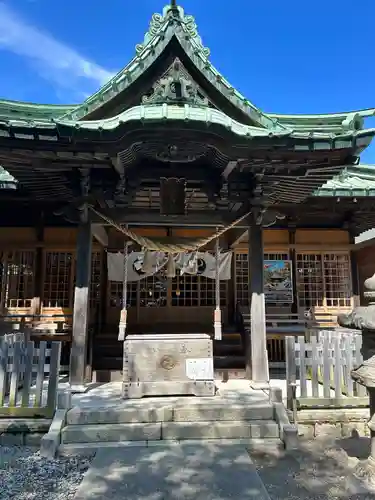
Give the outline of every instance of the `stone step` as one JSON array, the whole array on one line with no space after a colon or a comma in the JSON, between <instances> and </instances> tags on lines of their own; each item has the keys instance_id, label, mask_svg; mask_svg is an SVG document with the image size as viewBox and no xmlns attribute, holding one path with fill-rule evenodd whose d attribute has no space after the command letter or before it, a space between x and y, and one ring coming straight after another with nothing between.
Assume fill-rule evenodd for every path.
<instances>
[{"instance_id":1,"label":"stone step","mask_svg":"<svg viewBox=\"0 0 375 500\"><path fill-rule=\"evenodd\" d=\"M236 439L210 439L208 442L212 445L230 446L237 445L242 445L247 447L249 451L264 451L270 453L277 453L284 449L282 441L278 438L260 439L242 438ZM63 444L59 446L58 453L61 456L71 456L89 454L99 449L113 449L113 442L90 442ZM170 446L185 446L198 445L203 442L201 439L171 440L164 439L153 441L120 441L116 442L115 446L120 448L135 447L145 448L144 447L152 448Z\"/></svg>"},{"instance_id":2,"label":"stone step","mask_svg":"<svg viewBox=\"0 0 375 500\"><path fill-rule=\"evenodd\" d=\"M270 420L274 419L274 411L273 406L269 403L242 405L234 404L229 406L221 402L197 403L174 405L166 403L159 403L153 406L146 400L126 403L125 407L88 408L80 407L76 407L70 410L67 415L67 425L76 425L114 424L137 423L176 422L221 421L237 421Z\"/></svg>"},{"instance_id":3,"label":"stone step","mask_svg":"<svg viewBox=\"0 0 375 500\"><path fill-rule=\"evenodd\" d=\"M68 425L61 432L61 444L87 443L102 442L145 441L170 440L204 439L275 439L280 437L278 424L271 420L254 420L250 421L217 421L181 422L135 423L87 425Z\"/></svg>"}]
</instances>

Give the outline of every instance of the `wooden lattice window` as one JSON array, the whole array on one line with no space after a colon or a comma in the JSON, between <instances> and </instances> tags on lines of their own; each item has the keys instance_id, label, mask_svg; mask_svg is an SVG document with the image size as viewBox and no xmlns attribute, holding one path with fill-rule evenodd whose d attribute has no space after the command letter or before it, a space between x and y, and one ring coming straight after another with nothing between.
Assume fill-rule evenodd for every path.
<instances>
[{"instance_id":1,"label":"wooden lattice window","mask_svg":"<svg viewBox=\"0 0 375 500\"><path fill-rule=\"evenodd\" d=\"M47 252L45 256L44 292L43 299L43 303L44 307L57 308L72 308L73 292L74 270L74 256L72 252Z\"/></svg>"},{"instance_id":2,"label":"wooden lattice window","mask_svg":"<svg viewBox=\"0 0 375 500\"><path fill-rule=\"evenodd\" d=\"M323 268L322 261L322 256L319 254L306 254L298 253L296 256L296 274L297 290L299 306L308 309L312 307L319 307L323 306L324 296Z\"/></svg>"},{"instance_id":3,"label":"wooden lattice window","mask_svg":"<svg viewBox=\"0 0 375 500\"><path fill-rule=\"evenodd\" d=\"M110 307L115 308L122 308L123 304L123 286L122 282L110 281L109 292L109 303ZM128 282L127 287L127 307L137 307L137 298L138 282Z\"/></svg>"},{"instance_id":4,"label":"wooden lattice window","mask_svg":"<svg viewBox=\"0 0 375 500\"><path fill-rule=\"evenodd\" d=\"M352 291L350 268L350 258L348 253L322 253L316 254L302 253L298 253L296 257L296 276L299 306L307 309L313 307L326 307L331 308L346 307L350 307Z\"/></svg>"},{"instance_id":5,"label":"wooden lattice window","mask_svg":"<svg viewBox=\"0 0 375 500\"><path fill-rule=\"evenodd\" d=\"M140 307L163 307L167 305L167 291L168 283L167 279L164 275L160 274L157 274L144 278L140 281Z\"/></svg>"},{"instance_id":6,"label":"wooden lattice window","mask_svg":"<svg viewBox=\"0 0 375 500\"><path fill-rule=\"evenodd\" d=\"M286 253L277 252L275 253L268 253L268 252L264 254L264 260L270 260L287 261L290 259L288 254Z\"/></svg>"},{"instance_id":7,"label":"wooden lattice window","mask_svg":"<svg viewBox=\"0 0 375 500\"><path fill-rule=\"evenodd\" d=\"M236 301L238 305L243 306L249 306L249 268L248 253L235 253L235 281Z\"/></svg>"},{"instance_id":8,"label":"wooden lattice window","mask_svg":"<svg viewBox=\"0 0 375 500\"><path fill-rule=\"evenodd\" d=\"M211 306L215 306L215 280L202 276L198 276L186 274L180 275L177 269L177 276L172 279L172 306L188 307ZM220 281L220 299L221 305L225 306L226 304L227 281Z\"/></svg>"},{"instance_id":9,"label":"wooden lattice window","mask_svg":"<svg viewBox=\"0 0 375 500\"><path fill-rule=\"evenodd\" d=\"M34 295L34 267L35 255L33 251L13 251L15 252L10 252L5 256L3 265L5 284L5 306L8 308L27 308L31 307L31 302Z\"/></svg>"},{"instance_id":10,"label":"wooden lattice window","mask_svg":"<svg viewBox=\"0 0 375 500\"><path fill-rule=\"evenodd\" d=\"M339 254L327 253L323 256L325 291L326 306L338 308L341 307L350 307L351 305L352 288L351 283L350 256L344 253Z\"/></svg>"}]
</instances>

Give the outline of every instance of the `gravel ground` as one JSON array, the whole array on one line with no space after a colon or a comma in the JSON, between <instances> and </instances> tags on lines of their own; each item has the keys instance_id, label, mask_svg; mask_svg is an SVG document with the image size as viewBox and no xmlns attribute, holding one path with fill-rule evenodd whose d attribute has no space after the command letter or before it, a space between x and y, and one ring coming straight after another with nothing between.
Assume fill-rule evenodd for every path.
<instances>
[{"instance_id":1,"label":"gravel ground","mask_svg":"<svg viewBox=\"0 0 375 500\"><path fill-rule=\"evenodd\" d=\"M0 500L72 500L83 477L89 466L93 456L85 457L71 457L48 460L40 456L39 451L34 448L0 446Z\"/></svg>"},{"instance_id":2,"label":"gravel ground","mask_svg":"<svg viewBox=\"0 0 375 500\"><path fill-rule=\"evenodd\" d=\"M365 438L351 438L341 440L317 439L313 441L301 442L299 449L290 452L286 452L274 449L258 450L251 450L250 455L267 490L272 500L333 500L337 499L354 500L375 500L375 491L371 492L365 485L354 478L352 472L359 459L365 459L369 451L369 440Z\"/></svg>"}]
</instances>

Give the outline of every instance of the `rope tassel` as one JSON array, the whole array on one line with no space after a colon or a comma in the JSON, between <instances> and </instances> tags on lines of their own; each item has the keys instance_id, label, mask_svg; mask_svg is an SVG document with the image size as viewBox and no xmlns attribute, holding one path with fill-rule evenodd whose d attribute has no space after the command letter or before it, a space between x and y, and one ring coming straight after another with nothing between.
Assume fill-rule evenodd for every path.
<instances>
[{"instance_id":1,"label":"rope tassel","mask_svg":"<svg viewBox=\"0 0 375 500\"><path fill-rule=\"evenodd\" d=\"M125 341L127 324L127 293L128 271L128 250L129 242L126 242L124 248L124 261L123 276L122 305L122 309L120 315L119 328L118 341Z\"/></svg>"},{"instance_id":2,"label":"rope tassel","mask_svg":"<svg viewBox=\"0 0 375 500\"><path fill-rule=\"evenodd\" d=\"M214 311L214 336L215 340L222 340L222 319L221 310L218 306Z\"/></svg>"},{"instance_id":3,"label":"rope tassel","mask_svg":"<svg viewBox=\"0 0 375 500\"><path fill-rule=\"evenodd\" d=\"M215 298L216 306L214 312L214 336L215 340L222 340L222 318L220 306L220 259L219 238L219 234L216 239L215 250Z\"/></svg>"}]
</instances>

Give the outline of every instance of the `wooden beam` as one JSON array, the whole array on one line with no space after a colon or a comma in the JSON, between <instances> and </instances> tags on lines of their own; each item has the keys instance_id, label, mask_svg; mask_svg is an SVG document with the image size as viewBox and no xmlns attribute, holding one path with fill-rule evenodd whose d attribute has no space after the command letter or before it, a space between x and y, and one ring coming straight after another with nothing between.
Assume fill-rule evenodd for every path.
<instances>
[{"instance_id":1,"label":"wooden beam","mask_svg":"<svg viewBox=\"0 0 375 500\"><path fill-rule=\"evenodd\" d=\"M230 161L225 168L222 173L222 176L226 179L228 179L229 176L236 167L237 167L238 163L237 161Z\"/></svg>"},{"instance_id":2,"label":"wooden beam","mask_svg":"<svg viewBox=\"0 0 375 500\"><path fill-rule=\"evenodd\" d=\"M108 247L109 242L108 241L108 235L107 230L105 226L100 224L92 224L92 233L94 238L104 247Z\"/></svg>"},{"instance_id":3,"label":"wooden beam","mask_svg":"<svg viewBox=\"0 0 375 500\"><path fill-rule=\"evenodd\" d=\"M124 174L124 168L123 166L120 158L118 154L116 157L112 158L111 159L112 164L117 173L121 176Z\"/></svg>"},{"instance_id":4,"label":"wooden beam","mask_svg":"<svg viewBox=\"0 0 375 500\"><path fill-rule=\"evenodd\" d=\"M116 208L106 210L100 209L99 211L116 222L122 224L138 225L145 226L149 225L172 226L190 226L197 227L202 226L211 227L222 226L235 219L235 214L231 215L224 211L220 212L216 211L209 212L205 211L197 211L191 212L187 215L177 217L160 215L160 212L155 210L125 208L125 209ZM92 214L92 223L104 223L102 218L96 214Z\"/></svg>"},{"instance_id":5,"label":"wooden beam","mask_svg":"<svg viewBox=\"0 0 375 500\"><path fill-rule=\"evenodd\" d=\"M247 229L244 231L243 227L239 227L238 230L238 237L230 244L231 248L233 248L240 244L246 237L248 233L248 231Z\"/></svg>"}]
</instances>

